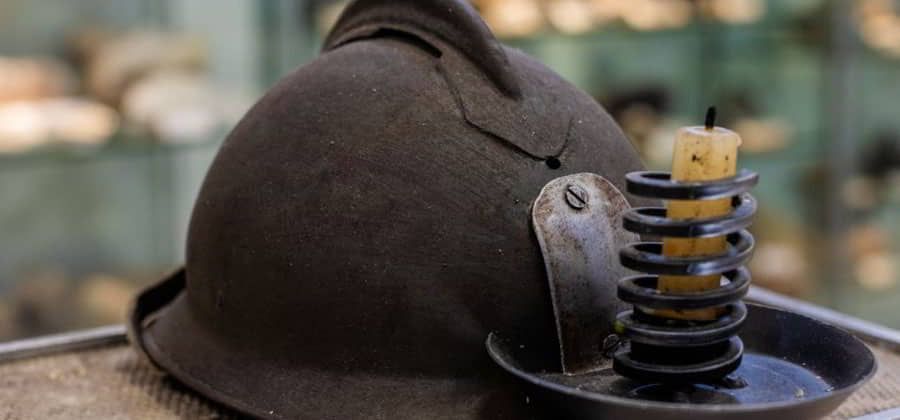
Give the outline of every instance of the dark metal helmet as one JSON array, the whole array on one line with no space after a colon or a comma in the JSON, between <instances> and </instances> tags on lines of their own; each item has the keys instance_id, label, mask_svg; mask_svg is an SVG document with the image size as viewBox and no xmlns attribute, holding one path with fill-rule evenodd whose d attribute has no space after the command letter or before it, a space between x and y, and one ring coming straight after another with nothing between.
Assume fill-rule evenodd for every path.
<instances>
[{"instance_id":1,"label":"dark metal helmet","mask_svg":"<svg viewBox=\"0 0 900 420\"><path fill-rule=\"evenodd\" d=\"M155 364L200 393L246 413L265 418L354 419L528 418L528 404L492 363L483 348L488 332L499 330L528 337L558 352L556 324L541 249L531 225L531 206L546 183L565 175L593 171L623 190L626 173L642 168L636 151L605 111L592 99L531 58L496 41L472 7L462 0L361 0L350 5L327 40L322 55L282 80L250 111L225 142L209 172L196 203L190 227L186 268L138 297L132 321L134 341Z\"/></svg>"}]
</instances>

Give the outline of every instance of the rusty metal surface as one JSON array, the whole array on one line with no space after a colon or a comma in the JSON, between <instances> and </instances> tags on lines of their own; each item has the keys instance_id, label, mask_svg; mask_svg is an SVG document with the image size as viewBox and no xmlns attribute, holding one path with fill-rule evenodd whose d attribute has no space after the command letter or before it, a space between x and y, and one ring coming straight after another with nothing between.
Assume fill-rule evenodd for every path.
<instances>
[{"instance_id":1,"label":"rusty metal surface","mask_svg":"<svg viewBox=\"0 0 900 420\"><path fill-rule=\"evenodd\" d=\"M583 373L604 367L604 355L600 350L605 339L613 333L613 323L617 314L626 307L616 296L617 280L631 273L618 263L618 252L620 244L638 241L638 236L623 229L620 220L630 206L622 193L603 177L588 172L558 178L547 184L535 202L532 213L532 223L542 251L554 310L564 372L571 374Z\"/></svg>"}]
</instances>

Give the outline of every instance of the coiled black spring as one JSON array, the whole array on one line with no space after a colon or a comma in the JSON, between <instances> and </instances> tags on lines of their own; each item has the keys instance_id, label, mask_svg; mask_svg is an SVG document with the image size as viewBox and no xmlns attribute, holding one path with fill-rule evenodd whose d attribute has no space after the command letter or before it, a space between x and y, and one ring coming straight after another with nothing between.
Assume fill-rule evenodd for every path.
<instances>
[{"instance_id":1,"label":"coiled black spring","mask_svg":"<svg viewBox=\"0 0 900 420\"><path fill-rule=\"evenodd\" d=\"M633 195L666 200L708 200L732 198L732 212L724 216L703 219L675 220L666 218L666 208L635 208L624 217L624 228L632 232L655 237L695 238L726 236L728 245L726 252L717 255L697 257L669 257L662 255L662 242L645 242L630 244L620 251L620 259L623 266L644 274L620 279L618 286L619 299L634 305L633 309L619 314L616 324L630 344L620 349L614 356L614 370L621 375L638 380L683 383L709 383L717 381L731 373L740 365L744 346L737 334L747 316L747 309L741 300L750 288L750 273L744 266L750 257L754 246L754 238L746 229L751 223L757 207L756 200L747 192L758 183L758 174L743 169L736 177L706 182L673 182L669 173L657 172L638 172L627 175L627 191ZM721 275L723 280L719 288L701 292L681 293L659 292L657 286L660 275L690 276ZM722 307L715 321L690 321L671 319L652 314L659 310L692 310L712 307Z\"/></svg>"}]
</instances>

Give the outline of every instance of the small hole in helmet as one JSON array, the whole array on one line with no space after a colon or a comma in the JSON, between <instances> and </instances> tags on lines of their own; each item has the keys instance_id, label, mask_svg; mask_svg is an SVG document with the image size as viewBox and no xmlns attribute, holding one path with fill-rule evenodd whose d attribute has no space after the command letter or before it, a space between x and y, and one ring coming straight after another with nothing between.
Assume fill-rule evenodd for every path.
<instances>
[{"instance_id":1,"label":"small hole in helmet","mask_svg":"<svg viewBox=\"0 0 900 420\"><path fill-rule=\"evenodd\" d=\"M549 168L554 170L559 169L562 165L560 160L554 157L549 158L544 161Z\"/></svg>"}]
</instances>

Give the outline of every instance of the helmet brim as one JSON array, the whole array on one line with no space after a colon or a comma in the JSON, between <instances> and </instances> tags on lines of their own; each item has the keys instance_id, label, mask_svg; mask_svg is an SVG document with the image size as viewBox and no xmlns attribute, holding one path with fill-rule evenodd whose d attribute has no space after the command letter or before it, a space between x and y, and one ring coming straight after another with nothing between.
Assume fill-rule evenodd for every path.
<instances>
[{"instance_id":1,"label":"helmet brim","mask_svg":"<svg viewBox=\"0 0 900 420\"><path fill-rule=\"evenodd\" d=\"M208 398L245 414L266 419L306 418L313 419L423 419L475 419L530 418L527 400L515 386L506 382L498 371L497 381L482 378L419 376L412 376L407 373L388 375L348 370L326 370L311 366L303 366L287 360L272 360L265 358L254 343L235 343L217 336L192 315L183 290L153 313L136 320L140 326L132 331L133 339L142 352L155 364L184 384ZM145 296L154 290L144 291Z\"/></svg>"}]
</instances>

